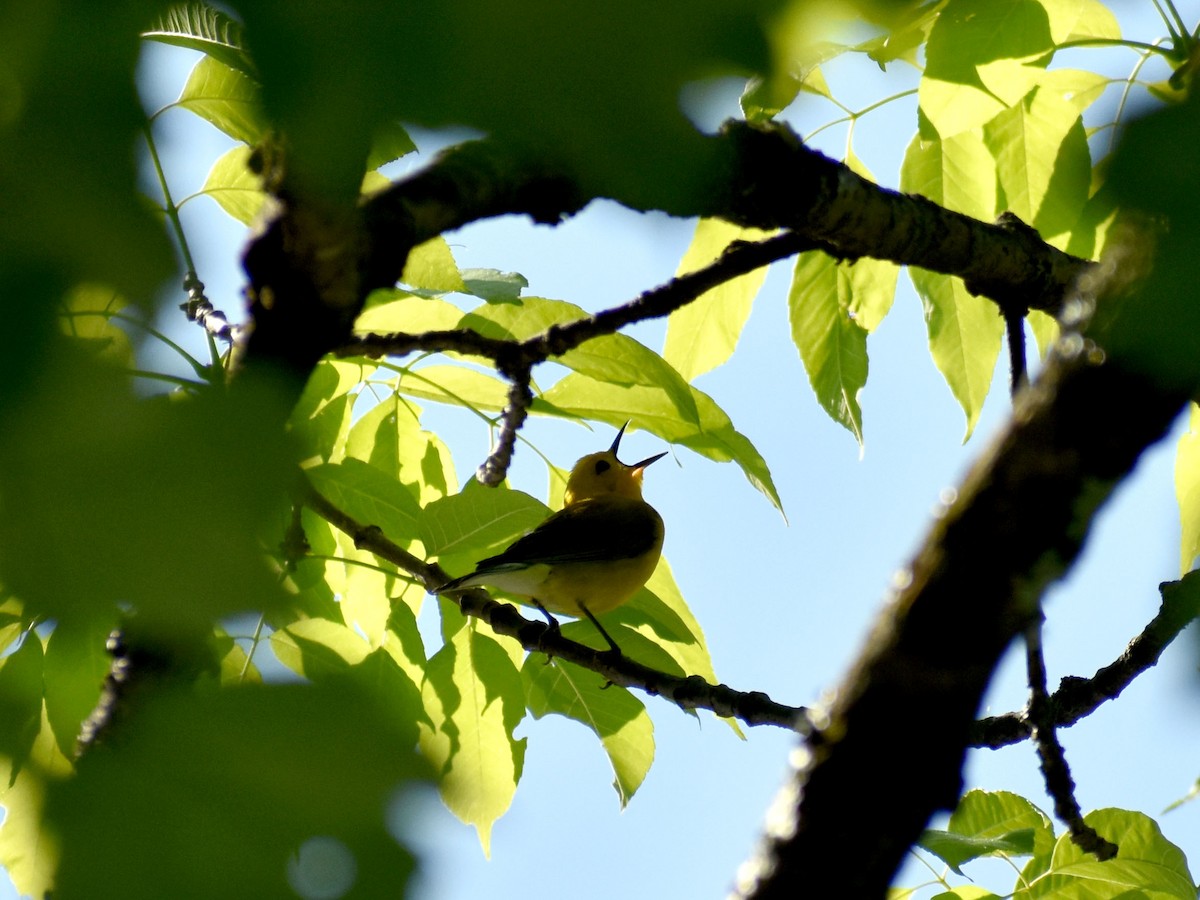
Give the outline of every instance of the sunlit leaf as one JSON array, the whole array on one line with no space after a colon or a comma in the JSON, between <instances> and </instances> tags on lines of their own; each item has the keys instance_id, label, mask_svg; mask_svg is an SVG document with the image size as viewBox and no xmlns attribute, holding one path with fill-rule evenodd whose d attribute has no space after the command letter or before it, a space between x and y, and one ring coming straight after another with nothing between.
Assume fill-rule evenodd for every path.
<instances>
[{"instance_id":1,"label":"sunlit leaf","mask_svg":"<svg viewBox=\"0 0 1200 900\"><path fill-rule=\"evenodd\" d=\"M382 333L400 332L417 333L434 330L449 330L458 326L464 314L458 307L437 297L423 297L398 289L375 290L368 298L355 324L356 331Z\"/></svg>"},{"instance_id":2,"label":"sunlit leaf","mask_svg":"<svg viewBox=\"0 0 1200 900\"><path fill-rule=\"evenodd\" d=\"M257 142L265 130L260 98L260 89L257 82L243 72L224 63L212 56L205 56L200 59L192 70L176 104L191 111L234 139L250 145Z\"/></svg>"},{"instance_id":3,"label":"sunlit leaf","mask_svg":"<svg viewBox=\"0 0 1200 900\"><path fill-rule=\"evenodd\" d=\"M443 292L465 291L466 287L446 240L439 235L412 249L409 253L400 281L404 284L414 288Z\"/></svg>"},{"instance_id":4,"label":"sunlit leaf","mask_svg":"<svg viewBox=\"0 0 1200 900\"><path fill-rule=\"evenodd\" d=\"M996 172L1003 194L1002 205L1045 236L1060 234L1074 226L1089 195L1091 162L1082 122L1072 105L1049 92L1037 88L1016 105L1000 113L983 127L984 141L996 160Z\"/></svg>"},{"instance_id":5,"label":"sunlit leaf","mask_svg":"<svg viewBox=\"0 0 1200 900\"><path fill-rule=\"evenodd\" d=\"M1174 476L1176 497L1180 512L1181 530L1180 557L1180 573L1184 574L1191 570L1196 557L1200 554L1200 406L1193 402L1190 406L1188 430L1177 443Z\"/></svg>"},{"instance_id":6,"label":"sunlit leaf","mask_svg":"<svg viewBox=\"0 0 1200 900\"><path fill-rule=\"evenodd\" d=\"M627 690L609 685L602 676L562 660L547 661L538 655L529 655L521 670L529 710L537 719L549 714L558 714L582 723L598 736L613 768L614 786L623 808L643 781L654 758L653 724L642 702Z\"/></svg>"},{"instance_id":7,"label":"sunlit leaf","mask_svg":"<svg viewBox=\"0 0 1200 900\"><path fill-rule=\"evenodd\" d=\"M543 503L520 491L487 488L472 479L462 491L431 503L425 508L421 520L421 540L430 556L449 557L466 561L474 561L500 551L515 539L529 532L549 515L549 511Z\"/></svg>"},{"instance_id":8,"label":"sunlit leaf","mask_svg":"<svg viewBox=\"0 0 1200 900\"><path fill-rule=\"evenodd\" d=\"M200 191L200 196L209 196L231 216L244 224L249 224L256 219L266 200L259 177L250 170L248 164L251 148L240 144L226 152L213 165Z\"/></svg>"},{"instance_id":9,"label":"sunlit leaf","mask_svg":"<svg viewBox=\"0 0 1200 900\"><path fill-rule=\"evenodd\" d=\"M73 758L81 724L96 708L103 683L113 660L105 648L113 622L65 619L57 623L46 644L43 675L47 716L61 751L66 758Z\"/></svg>"},{"instance_id":10,"label":"sunlit leaf","mask_svg":"<svg viewBox=\"0 0 1200 900\"><path fill-rule=\"evenodd\" d=\"M251 77L256 76L253 62L244 48L244 39L241 24L223 12L202 1L173 4L151 29L142 32L143 38L202 52L226 65Z\"/></svg>"},{"instance_id":11,"label":"sunlit leaf","mask_svg":"<svg viewBox=\"0 0 1200 900\"><path fill-rule=\"evenodd\" d=\"M322 464L306 470L307 476L316 490L341 510L365 525L376 525L392 540L406 545L417 536L420 509L414 496L401 484L383 472L358 459L348 458L339 463Z\"/></svg>"},{"instance_id":12,"label":"sunlit leaf","mask_svg":"<svg viewBox=\"0 0 1200 900\"><path fill-rule=\"evenodd\" d=\"M799 255L795 266L789 298L789 315L793 338L819 403L833 419L851 432L861 446L863 439L861 410L858 397L866 382L868 367L866 344L867 333L851 317L849 308L850 282L848 269L823 253L810 252Z\"/></svg>"},{"instance_id":13,"label":"sunlit leaf","mask_svg":"<svg viewBox=\"0 0 1200 900\"><path fill-rule=\"evenodd\" d=\"M766 266L726 282L670 314L663 356L687 382L724 363L732 355L758 292L767 274ZM702 219L676 273L680 275L700 269L716 260L734 241L757 242L771 233L757 229L745 229L719 219Z\"/></svg>"},{"instance_id":14,"label":"sunlit leaf","mask_svg":"<svg viewBox=\"0 0 1200 900\"><path fill-rule=\"evenodd\" d=\"M525 697L520 675L508 654L491 638L470 627L461 629L431 658L423 693L427 711L434 722L434 730L422 729L420 747L436 771L443 800L460 819L476 828L485 853L490 853L491 826L509 807L523 769L526 739L514 739L513 731L525 715Z\"/></svg>"}]
</instances>

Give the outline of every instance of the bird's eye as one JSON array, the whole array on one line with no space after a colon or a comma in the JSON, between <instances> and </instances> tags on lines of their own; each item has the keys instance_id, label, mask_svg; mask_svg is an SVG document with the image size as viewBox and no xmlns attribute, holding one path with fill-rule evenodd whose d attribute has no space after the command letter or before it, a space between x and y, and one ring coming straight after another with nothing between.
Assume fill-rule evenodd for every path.
<instances>
[{"instance_id":1,"label":"bird's eye","mask_svg":"<svg viewBox=\"0 0 1200 900\"><path fill-rule=\"evenodd\" d=\"M611 468L611 464L605 460L600 460L595 463L595 474L599 475L607 471Z\"/></svg>"}]
</instances>

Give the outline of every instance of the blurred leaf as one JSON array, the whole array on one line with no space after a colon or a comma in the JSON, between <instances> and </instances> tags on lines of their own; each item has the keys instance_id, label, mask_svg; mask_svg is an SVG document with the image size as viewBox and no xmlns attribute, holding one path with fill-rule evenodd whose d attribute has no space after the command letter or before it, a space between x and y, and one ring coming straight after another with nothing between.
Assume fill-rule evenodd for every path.
<instances>
[{"instance_id":1,"label":"blurred leaf","mask_svg":"<svg viewBox=\"0 0 1200 900\"><path fill-rule=\"evenodd\" d=\"M239 145L226 152L213 165L199 193L212 199L231 216L244 224L250 225L258 216L266 200L259 177L252 172L247 164L252 150L244 145Z\"/></svg>"},{"instance_id":2,"label":"blurred leaf","mask_svg":"<svg viewBox=\"0 0 1200 900\"><path fill-rule=\"evenodd\" d=\"M523 769L526 739L514 739L513 731L525 715L525 700L520 675L507 653L492 639L471 627L460 629L430 660L423 692L426 710L435 724L434 730L422 730L421 749L437 771L443 801L462 821L475 826L485 853L490 855L490 836L493 823L509 808Z\"/></svg>"},{"instance_id":3,"label":"blurred leaf","mask_svg":"<svg viewBox=\"0 0 1200 900\"><path fill-rule=\"evenodd\" d=\"M1053 41L1058 44L1091 38L1120 39L1121 35L1119 24L1113 12L1103 3L1098 0L1038 0L1046 10Z\"/></svg>"},{"instance_id":4,"label":"blurred leaf","mask_svg":"<svg viewBox=\"0 0 1200 900\"><path fill-rule=\"evenodd\" d=\"M248 39L262 75L267 106L292 140L313 179L336 191L346 191L350 173L358 170L369 132L380 122L398 119L426 126L466 125L518 147L549 147L586 185L641 208L678 206L688 201L709 161L707 144L678 107L678 91L689 81L721 74L748 75L768 69L768 49L760 24L779 2L736 3L731 0L670 0L649 5L627 0L603 8L526 0L499 7L487 2L377 5L371 15L331 17L324 9L273 0L244 5ZM422 35L398 54L395 35Z\"/></svg>"},{"instance_id":5,"label":"blurred leaf","mask_svg":"<svg viewBox=\"0 0 1200 900\"><path fill-rule=\"evenodd\" d=\"M142 32L143 38L204 53L228 67L255 78L254 63L244 49L243 29L240 23L203 1L173 4L151 29Z\"/></svg>"},{"instance_id":6,"label":"blurred leaf","mask_svg":"<svg viewBox=\"0 0 1200 900\"><path fill-rule=\"evenodd\" d=\"M996 171L1003 194L1000 204L1047 237L1069 231L1077 220L1089 194L1091 163L1082 121L1071 104L1046 91L1035 89L1018 104L998 114L983 127L984 141L996 160Z\"/></svg>"},{"instance_id":7,"label":"blurred leaf","mask_svg":"<svg viewBox=\"0 0 1200 900\"><path fill-rule=\"evenodd\" d=\"M366 163L367 170L373 170L401 158L417 149L407 131L399 121L386 122L376 131Z\"/></svg>"},{"instance_id":8,"label":"blurred leaf","mask_svg":"<svg viewBox=\"0 0 1200 900\"><path fill-rule=\"evenodd\" d=\"M17 318L5 326L26 337L11 349L14 372L26 377L18 360L37 349L47 330L63 285L81 281L106 282L130 300L145 306L172 269L172 251L164 229L139 194L134 147L145 119L134 89L138 45L133 37L156 10L156 4L143 0L117 0L111 3L7 4L0 34L0 59L4 60L0 129L0 196L5 197L5 213L0 219L0 283L5 299L5 312Z\"/></svg>"},{"instance_id":9,"label":"blurred leaf","mask_svg":"<svg viewBox=\"0 0 1200 900\"><path fill-rule=\"evenodd\" d=\"M243 72L224 63L212 56L204 56L195 64L175 105L189 110L237 141L252 145L261 138L266 129L261 108L261 91L256 81Z\"/></svg>"},{"instance_id":10,"label":"blurred leaf","mask_svg":"<svg viewBox=\"0 0 1200 900\"><path fill-rule=\"evenodd\" d=\"M133 352L129 335L113 321L113 315L121 311L126 304L125 299L110 288L96 284L80 284L73 287L63 300L62 331L67 334L84 342L103 360L116 366L133 367Z\"/></svg>"},{"instance_id":11,"label":"blurred leaf","mask_svg":"<svg viewBox=\"0 0 1200 900\"><path fill-rule=\"evenodd\" d=\"M643 781L654 758L653 725L643 703L627 690L609 685L602 676L559 659L547 661L537 655L529 655L521 670L528 708L536 719L555 713L582 723L598 736L613 768L615 786L622 808L626 805Z\"/></svg>"},{"instance_id":12,"label":"blurred leaf","mask_svg":"<svg viewBox=\"0 0 1200 900\"><path fill-rule=\"evenodd\" d=\"M850 314L852 289L849 269L821 252L806 252L797 257L788 301L792 335L819 403L834 420L850 431L861 446L863 442L862 415L858 397L867 380L868 366L866 342L867 333Z\"/></svg>"},{"instance_id":13,"label":"blurred leaf","mask_svg":"<svg viewBox=\"0 0 1200 900\"><path fill-rule=\"evenodd\" d=\"M756 296L767 275L768 267L764 267L724 283L670 314L663 356L686 381L692 381L699 375L723 364L733 353ZM756 242L772 233L756 229L745 229L719 219L703 219L698 222L695 234L676 272L677 276L702 268L717 260L733 242Z\"/></svg>"},{"instance_id":14,"label":"blurred leaf","mask_svg":"<svg viewBox=\"0 0 1200 900\"><path fill-rule=\"evenodd\" d=\"M43 644L36 632L28 631L17 649L0 661L0 709L3 713L3 728L0 732L0 752L11 759L10 788L26 764L41 726L43 702Z\"/></svg>"},{"instance_id":15,"label":"blurred leaf","mask_svg":"<svg viewBox=\"0 0 1200 900\"><path fill-rule=\"evenodd\" d=\"M391 540L407 546L416 538L419 528L420 509L413 495L401 484L383 472L358 459L348 458L339 463L323 464L307 469L306 474L315 489L336 506L362 524L378 526Z\"/></svg>"},{"instance_id":16,"label":"blurred leaf","mask_svg":"<svg viewBox=\"0 0 1200 900\"><path fill-rule=\"evenodd\" d=\"M281 433L280 394L251 377L241 379L237 392L206 394L190 400L140 399L131 394L121 375L66 355L50 363L40 393L8 420L0 438L0 563L7 586L20 595L30 612L58 619L77 617L111 622L115 603L135 606L148 627L209 631L213 620L239 610L270 608L282 598L256 539L273 525L291 485L294 454Z\"/></svg>"},{"instance_id":17,"label":"blurred leaf","mask_svg":"<svg viewBox=\"0 0 1200 900\"><path fill-rule=\"evenodd\" d=\"M1200 551L1200 407L1193 401L1189 406L1188 430L1180 439L1177 445L1174 473L1175 493L1180 512L1181 530L1180 559L1180 575L1184 574L1191 570Z\"/></svg>"},{"instance_id":18,"label":"blurred leaf","mask_svg":"<svg viewBox=\"0 0 1200 900\"><path fill-rule=\"evenodd\" d=\"M349 667L362 662L371 649L365 640L350 627L342 623L317 618L299 620L271 633L270 643L272 650L280 661L294 672L314 681L345 674Z\"/></svg>"},{"instance_id":19,"label":"blurred leaf","mask_svg":"<svg viewBox=\"0 0 1200 900\"><path fill-rule=\"evenodd\" d=\"M374 696L343 681L336 688L311 685L246 686L205 696L178 694L151 698L139 711L136 729L124 733L119 747L94 747L76 779L51 786L46 813L61 835L62 857L55 894L56 898L209 898L226 894L231 883L245 896L270 898L294 896L288 885L289 860L306 839L320 835L336 839L351 857L353 897L396 897L412 868L411 856L388 835L384 807L395 790L424 772L411 750L411 737L392 728L395 716L381 712Z\"/></svg>"},{"instance_id":20,"label":"blurred leaf","mask_svg":"<svg viewBox=\"0 0 1200 900\"><path fill-rule=\"evenodd\" d=\"M57 623L47 642L44 663L44 682L46 713L59 747L65 757L73 758L81 724L96 707L104 680L113 661L106 649L106 644L115 622L65 619Z\"/></svg>"},{"instance_id":21,"label":"blurred leaf","mask_svg":"<svg viewBox=\"0 0 1200 900\"><path fill-rule=\"evenodd\" d=\"M43 812L48 781L67 776L71 771L71 764L60 752L48 722L43 714L29 757L29 764L17 775L7 760L0 761L0 802L6 811L0 829L0 862L20 896L46 897L53 885L60 852L59 837L45 820Z\"/></svg>"}]
</instances>

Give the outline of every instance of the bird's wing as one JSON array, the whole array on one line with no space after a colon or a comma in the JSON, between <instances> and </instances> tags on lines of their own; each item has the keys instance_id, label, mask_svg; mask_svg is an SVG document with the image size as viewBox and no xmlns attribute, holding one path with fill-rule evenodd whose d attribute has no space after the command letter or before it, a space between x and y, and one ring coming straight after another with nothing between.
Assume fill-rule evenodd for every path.
<instances>
[{"instance_id":1,"label":"bird's wing","mask_svg":"<svg viewBox=\"0 0 1200 900\"><path fill-rule=\"evenodd\" d=\"M501 554L481 561L476 571L499 567L543 563L582 562L634 558L650 550L661 538L662 528L660 516L646 503L615 498L601 498L578 502L552 515L533 531L515 542Z\"/></svg>"}]
</instances>

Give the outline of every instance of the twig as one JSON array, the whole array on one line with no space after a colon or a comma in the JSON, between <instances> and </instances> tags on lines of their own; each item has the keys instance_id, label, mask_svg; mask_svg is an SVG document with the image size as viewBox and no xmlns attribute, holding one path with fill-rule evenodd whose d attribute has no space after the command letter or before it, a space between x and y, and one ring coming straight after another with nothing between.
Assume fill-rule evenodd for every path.
<instances>
[{"instance_id":1,"label":"twig","mask_svg":"<svg viewBox=\"0 0 1200 900\"><path fill-rule=\"evenodd\" d=\"M1103 861L1116 857L1118 847L1101 836L1085 822L1075 794L1075 786L1063 748L1057 737L1052 719L1046 683L1046 674L1042 644L1042 619L1039 615L1025 630L1025 640L1027 651L1027 676L1030 689L1030 698L1026 715L1031 727L1031 735L1038 754L1040 767L1048 794L1054 801L1055 813L1067 826L1073 843Z\"/></svg>"},{"instance_id":2,"label":"twig","mask_svg":"<svg viewBox=\"0 0 1200 900\"><path fill-rule=\"evenodd\" d=\"M484 590L474 589L453 596L465 614L482 619L497 633L516 639L527 651L544 653L594 671L613 684L642 690L651 695L661 696L686 710L707 709L719 716L736 718L748 725L777 725L805 736L812 732L808 712L804 707L792 707L777 703L761 692L739 692L723 684L711 685L698 676L679 677L650 668L624 656L616 657L568 639L543 622L526 619L511 605L492 600ZM421 560L387 538L377 526L360 523L346 514L314 490L310 490L303 502L318 515L352 538L357 548L367 550L399 567L431 590L450 580L438 565Z\"/></svg>"},{"instance_id":3,"label":"twig","mask_svg":"<svg viewBox=\"0 0 1200 900\"><path fill-rule=\"evenodd\" d=\"M1101 668L1091 678L1065 677L1048 702L1050 720L1057 728L1069 727L1092 713L1102 704L1117 697L1135 678L1155 665L1164 650L1200 613L1200 571L1188 573L1181 581L1160 584L1162 600L1158 613L1111 664ZM982 719L973 724L970 746L996 748L1017 743L1028 738L1032 731L1031 724L1023 712L1010 713Z\"/></svg>"}]
</instances>

